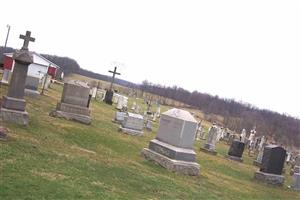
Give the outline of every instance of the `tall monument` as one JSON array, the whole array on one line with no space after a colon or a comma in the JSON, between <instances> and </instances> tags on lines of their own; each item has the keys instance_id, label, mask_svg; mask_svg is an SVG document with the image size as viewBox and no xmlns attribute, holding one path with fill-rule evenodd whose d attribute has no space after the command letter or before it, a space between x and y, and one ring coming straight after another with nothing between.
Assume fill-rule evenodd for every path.
<instances>
[{"instance_id":1,"label":"tall monument","mask_svg":"<svg viewBox=\"0 0 300 200\"><path fill-rule=\"evenodd\" d=\"M106 92L104 100L106 103L112 105L113 101L112 103L113 93L113 85L115 77L115 75L122 75L115 70L117 70L117 66L116 68L115 66L114 71L109 70L109 72L113 74L109 90Z\"/></svg>"},{"instance_id":2,"label":"tall monument","mask_svg":"<svg viewBox=\"0 0 300 200\"><path fill-rule=\"evenodd\" d=\"M14 70L12 76L11 82L8 89L7 95L3 97L2 104L0 110L1 118L5 121L11 122L23 125L28 125L28 114L25 109L26 105L26 102L24 98L24 92L26 79L27 75L28 67L33 61L32 54L28 50L29 41L34 42L36 39L31 37L31 32L27 30L26 35L20 35L19 37L24 40L23 46L22 46L21 50L16 50L13 55L13 59L15 60Z\"/></svg>"}]
</instances>

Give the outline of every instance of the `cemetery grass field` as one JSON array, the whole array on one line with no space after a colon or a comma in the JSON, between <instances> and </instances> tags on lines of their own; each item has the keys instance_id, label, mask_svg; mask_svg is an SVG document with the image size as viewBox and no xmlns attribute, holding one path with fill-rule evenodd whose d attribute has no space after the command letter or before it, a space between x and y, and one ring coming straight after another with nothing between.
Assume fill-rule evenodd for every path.
<instances>
[{"instance_id":1,"label":"cemetery grass field","mask_svg":"<svg viewBox=\"0 0 300 200\"><path fill-rule=\"evenodd\" d=\"M101 199L220 199L224 200L251 199L265 199L300 200L300 192L291 191L286 187L292 182L289 173L289 168L286 169L286 180L283 188L274 187L253 181L254 172L258 169L252 165L253 157L248 157L247 152L244 152L244 163L237 163L223 158L229 147L224 143L217 144L218 155L214 156L203 153L199 151L201 141L196 141L194 147L197 154L197 162L201 165L200 176L196 177L183 176L169 171L149 161L143 159L140 155L142 149L148 146L148 142L155 137L158 123L154 123L154 130L150 132L145 131L144 136L138 137L131 136L118 132L118 126L110 121L114 116L115 107L93 100L91 105L92 115L92 122L91 126L48 116L49 112L55 108L62 91L62 85L55 84L46 92L46 96L41 96L35 99L27 97L27 109L30 119L28 128L1 122L9 131L7 140L0 140L0 199ZM6 93L6 87L1 85L1 96ZM162 106L162 111L167 111L168 107ZM131 107L132 99L127 107ZM142 99L138 102L142 105Z\"/></svg>"}]
</instances>

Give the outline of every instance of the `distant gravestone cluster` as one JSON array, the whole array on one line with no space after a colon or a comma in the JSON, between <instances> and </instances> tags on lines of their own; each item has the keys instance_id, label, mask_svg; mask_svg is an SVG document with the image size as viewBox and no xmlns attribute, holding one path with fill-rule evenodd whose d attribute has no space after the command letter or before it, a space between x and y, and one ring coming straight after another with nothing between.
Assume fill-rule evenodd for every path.
<instances>
[{"instance_id":1,"label":"distant gravestone cluster","mask_svg":"<svg viewBox=\"0 0 300 200\"><path fill-rule=\"evenodd\" d=\"M113 74L108 91L97 87L90 88L88 84L82 81L72 80L64 83L61 99L57 104L56 108L50 114L50 116L72 120L83 123L88 125L92 123L90 104L92 98L103 101L110 105L115 104L116 113L112 121L118 124L119 131L134 136L143 136L145 127L148 133L153 131L153 124L159 119L158 131L155 138L150 141L148 147L143 149L141 153L144 158L160 165L171 171L193 176L199 175L200 171L200 166L196 161L196 153L194 150L194 144L195 140L206 140L200 151L213 155L217 155L217 151L216 146L219 141L225 141L230 147L225 157L231 161L243 162L243 152L248 149L249 156L253 155L257 150L258 154L253 164L259 167L259 170L254 173L254 179L269 184L282 186L284 182L284 178L283 173L285 162L290 163L294 158L293 177L292 189L300 190L300 155L294 157L281 146L267 144L266 137L256 137L256 126L251 130L248 139L246 129L242 130L240 135L231 134L228 130L215 124L210 127L206 135L203 124L197 122L193 116L187 111L175 108L169 110L161 114L160 104L157 102L157 110L153 112L152 102L146 99L143 101L147 103L145 111L135 100L128 109L129 98L114 91L113 86L116 75L120 75L115 66L114 71L108 71ZM28 125L28 114L26 110L26 102L24 98L25 92L36 96L38 89L39 79L27 75L29 65L33 63L33 55L28 49L29 41L33 42L35 39L31 37L31 33L27 30L26 35L19 35L24 41L22 48L13 54L14 68L7 94L3 98L0 110L2 120L24 125ZM43 88L48 88L50 80L47 76L43 76ZM3 76L4 82L8 79L7 70Z\"/></svg>"}]
</instances>

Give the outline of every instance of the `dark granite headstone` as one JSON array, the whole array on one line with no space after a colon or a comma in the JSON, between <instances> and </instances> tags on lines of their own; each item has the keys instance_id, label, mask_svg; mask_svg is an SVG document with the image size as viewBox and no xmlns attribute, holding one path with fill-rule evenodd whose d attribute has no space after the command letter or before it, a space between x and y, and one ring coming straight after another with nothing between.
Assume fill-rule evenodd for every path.
<instances>
[{"instance_id":1,"label":"dark granite headstone","mask_svg":"<svg viewBox=\"0 0 300 200\"><path fill-rule=\"evenodd\" d=\"M286 153L286 150L283 148L279 146L273 145L269 145L265 147L264 150L261 167L260 170L262 172L280 175L282 174L282 172L284 165Z\"/></svg>"},{"instance_id":2,"label":"dark granite headstone","mask_svg":"<svg viewBox=\"0 0 300 200\"><path fill-rule=\"evenodd\" d=\"M113 101L112 102L113 94L114 94L113 91L107 91L105 95L104 102L108 104L112 105Z\"/></svg>"},{"instance_id":3,"label":"dark granite headstone","mask_svg":"<svg viewBox=\"0 0 300 200\"><path fill-rule=\"evenodd\" d=\"M228 152L228 155L237 157L241 158L245 147L245 143L244 143L240 141L234 140L232 143Z\"/></svg>"}]
</instances>

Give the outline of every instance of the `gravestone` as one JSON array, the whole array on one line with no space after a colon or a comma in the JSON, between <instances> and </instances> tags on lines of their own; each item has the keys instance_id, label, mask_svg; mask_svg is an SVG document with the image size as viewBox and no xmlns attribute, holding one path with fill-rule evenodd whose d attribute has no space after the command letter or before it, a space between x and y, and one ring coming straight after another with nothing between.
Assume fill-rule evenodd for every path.
<instances>
[{"instance_id":1,"label":"gravestone","mask_svg":"<svg viewBox=\"0 0 300 200\"><path fill-rule=\"evenodd\" d=\"M127 110L128 97L127 97L120 95L118 98L117 104L116 108L119 110Z\"/></svg>"},{"instance_id":2,"label":"gravestone","mask_svg":"<svg viewBox=\"0 0 300 200\"><path fill-rule=\"evenodd\" d=\"M142 115L137 114L128 112L125 116L124 119L121 124L120 129L123 132L132 135L143 135L144 120Z\"/></svg>"},{"instance_id":3,"label":"gravestone","mask_svg":"<svg viewBox=\"0 0 300 200\"><path fill-rule=\"evenodd\" d=\"M217 153L215 149L215 145L217 140L218 134L218 127L214 125L209 129L209 130L206 143L205 143L203 147L200 148L200 150L206 153L213 154L211 155L216 155Z\"/></svg>"},{"instance_id":4,"label":"gravestone","mask_svg":"<svg viewBox=\"0 0 300 200\"><path fill-rule=\"evenodd\" d=\"M106 90L101 89L97 89L96 100L98 100L103 101L106 93Z\"/></svg>"},{"instance_id":5,"label":"gravestone","mask_svg":"<svg viewBox=\"0 0 300 200\"><path fill-rule=\"evenodd\" d=\"M266 182L264 183L275 185L282 186L284 181L284 177L282 174L283 169L285 160L286 152L286 150L281 147L274 145L269 145L265 146L261 165L260 170L256 172L254 178L259 181Z\"/></svg>"},{"instance_id":6,"label":"gravestone","mask_svg":"<svg viewBox=\"0 0 300 200\"><path fill-rule=\"evenodd\" d=\"M71 120L77 121L86 124L90 124L91 122L90 111L88 107L90 89L87 83L75 80L71 80L65 83L64 82L63 94L62 92L61 102L58 103L57 106L56 110L50 113L51 116L57 117L61 117L66 119Z\"/></svg>"},{"instance_id":7,"label":"gravestone","mask_svg":"<svg viewBox=\"0 0 300 200\"><path fill-rule=\"evenodd\" d=\"M194 118L189 112L174 108L161 114L160 122L156 138L150 141L149 148L143 148L142 154L146 159L151 160L160 165L166 168L171 171L175 171L183 174L190 175L198 175L200 170L199 164L195 162L196 157L196 153L193 149L193 145L196 132L197 128L197 122Z\"/></svg>"},{"instance_id":8,"label":"gravestone","mask_svg":"<svg viewBox=\"0 0 300 200\"><path fill-rule=\"evenodd\" d=\"M294 173L300 173L300 154L298 154L295 159Z\"/></svg>"},{"instance_id":9,"label":"gravestone","mask_svg":"<svg viewBox=\"0 0 300 200\"><path fill-rule=\"evenodd\" d=\"M38 90L39 83L40 79L36 77L31 76L27 76L25 84L25 93L28 97L29 96L35 97L39 95L41 93Z\"/></svg>"},{"instance_id":10,"label":"gravestone","mask_svg":"<svg viewBox=\"0 0 300 200\"><path fill-rule=\"evenodd\" d=\"M152 131L152 121L151 120L147 120L146 124L146 128L148 131Z\"/></svg>"},{"instance_id":11,"label":"gravestone","mask_svg":"<svg viewBox=\"0 0 300 200\"><path fill-rule=\"evenodd\" d=\"M237 140L234 140L231 145L228 152L228 156L227 154L226 157L232 160L239 161L239 162L243 162L242 155L245 147L245 143L242 142Z\"/></svg>"},{"instance_id":12,"label":"gravestone","mask_svg":"<svg viewBox=\"0 0 300 200\"><path fill-rule=\"evenodd\" d=\"M92 98L96 98L97 92L97 87L93 87L91 90L91 92Z\"/></svg>"},{"instance_id":13,"label":"gravestone","mask_svg":"<svg viewBox=\"0 0 300 200\"><path fill-rule=\"evenodd\" d=\"M260 167L261 165L263 154L263 152L265 144L265 137L263 136L260 141L258 152L259 150L259 152L257 156L256 160L253 161L253 165Z\"/></svg>"},{"instance_id":14,"label":"gravestone","mask_svg":"<svg viewBox=\"0 0 300 200\"><path fill-rule=\"evenodd\" d=\"M4 69L3 72L1 83L1 84L8 85L9 84L9 80L11 72L12 71L8 69Z\"/></svg>"},{"instance_id":15,"label":"gravestone","mask_svg":"<svg viewBox=\"0 0 300 200\"><path fill-rule=\"evenodd\" d=\"M295 164L294 168L293 181L291 187L291 188L295 190L300 191L300 155L297 155L296 159L295 157Z\"/></svg>"},{"instance_id":16,"label":"gravestone","mask_svg":"<svg viewBox=\"0 0 300 200\"><path fill-rule=\"evenodd\" d=\"M115 119L111 120L116 123L120 123L121 124L123 122L126 115L126 114L127 113L118 111L116 112L115 113Z\"/></svg>"},{"instance_id":17,"label":"gravestone","mask_svg":"<svg viewBox=\"0 0 300 200\"><path fill-rule=\"evenodd\" d=\"M24 96L25 84L27 75L28 67L33 61L32 54L28 50L28 45L30 41L34 42L36 40L30 36L32 32L27 31L25 36L20 34L20 38L24 40L23 46L21 50L17 50L13 55L13 58L15 62L14 69L11 80L8 90L7 95L3 97L1 105L0 113L2 120L19 124L24 125L28 125L28 114L25 109L26 107L26 101L24 100Z\"/></svg>"}]
</instances>

